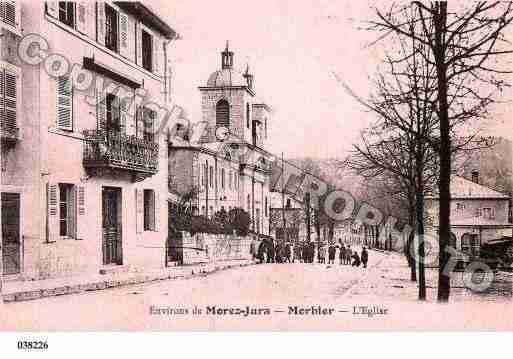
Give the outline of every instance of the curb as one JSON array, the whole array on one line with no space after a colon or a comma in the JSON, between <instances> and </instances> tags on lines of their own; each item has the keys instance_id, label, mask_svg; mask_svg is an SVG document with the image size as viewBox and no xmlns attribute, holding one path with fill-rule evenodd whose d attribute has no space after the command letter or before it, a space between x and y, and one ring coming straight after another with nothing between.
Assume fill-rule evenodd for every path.
<instances>
[{"instance_id":1,"label":"curb","mask_svg":"<svg viewBox=\"0 0 513 359\"><path fill-rule=\"evenodd\" d=\"M159 274L154 276L141 274L129 278L117 279L109 279L101 281L64 286L35 290L16 292L2 295L4 303L10 303L34 300L51 297L89 292L122 287L145 283L150 283L159 281L185 279L191 279L197 277L204 277L208 275L222 270L245 267L257 264L252 261L247 263L219 265L211 268L204 269L190 268L188 273L171 273Z\"/></svg>"}]
</instances>

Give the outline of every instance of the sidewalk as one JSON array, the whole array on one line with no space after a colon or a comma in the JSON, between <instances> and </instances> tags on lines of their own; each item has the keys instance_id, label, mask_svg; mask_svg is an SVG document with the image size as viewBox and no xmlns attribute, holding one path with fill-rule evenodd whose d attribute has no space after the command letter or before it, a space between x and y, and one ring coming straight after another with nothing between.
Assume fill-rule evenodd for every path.
<instances>
[{"instance_id":1,"label":"sidewalk","mask_svg":"<svg viewBox=\"0 0 513 359\"><path fill-rule=\"evenodd\" d=\"M403 254L392 252L388 252L380 258L380 262L375 265L368 268L368 272L364 275L345 293L344 297L357 299L360 301L375 299L395 301L418 301L418 283L410 281L410 269ZM453 272L451 279L451 290L450 301L455 302L465 300L495 300L498 298L510 299L512 294L512 284L513 277L512 273L501 272L495 273L495 279L490 288L484 292L473 292L465 285L463 272ZM426 289L427 301L436 301L437 297L438 268L426 268Z\"/></svg>"},{"instance_id":2,"label":"sidewalk","mask_svg":"<svg viewBox=\"0 0 513 359\"><path fill-rule=\"evenodd\" d=\"M157 281L203 276L217 271L231 268L248 266L256 263L252 260L239 260L221 261L214 263L209 263L172 267L146 272L130 272L67 277L34 281L12 281L3 282L3 299L5 303L31 300L60 295L74 294L89 291L93 291Z\"/></svg>"}]
</instances>

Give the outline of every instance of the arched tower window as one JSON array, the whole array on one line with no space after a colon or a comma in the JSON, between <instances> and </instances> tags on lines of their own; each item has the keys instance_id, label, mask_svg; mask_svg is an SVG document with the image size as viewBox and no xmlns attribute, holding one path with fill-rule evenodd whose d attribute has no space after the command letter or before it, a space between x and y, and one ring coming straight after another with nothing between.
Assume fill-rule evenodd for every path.
<instances>
[{"instance_id":1,"label":"arched tower window","mask_svg":"<svg viewBox=\"0 0 513 359\"><path fill-rule=\"evenodd\" d=\"M230 123L229 104L226 100L222 99L217 103L216 108L216 126L222 126L226 128L229 128Z\"/></svg>"}]
</instances>

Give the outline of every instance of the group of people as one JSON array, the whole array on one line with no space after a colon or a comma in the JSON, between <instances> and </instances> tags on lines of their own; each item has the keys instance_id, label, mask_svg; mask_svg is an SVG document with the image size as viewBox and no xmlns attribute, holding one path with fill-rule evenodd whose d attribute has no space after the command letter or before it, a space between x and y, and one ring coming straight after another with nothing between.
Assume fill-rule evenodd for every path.
<instances>
[{"instance_id":1,"label":"group of people","mask_svg":"<svg viewBox=\"0 0 513 359\"><path fill-rule=\"evenodd\" d=\"M253 242L250 250L253 257L263 263L290 263L296 260L302 263L313 263L315 260L315 242L304 243L300 243L294 246L289 242L282 243L278 242L276 244L273 238L267 238L262 240L256 249L254 242ZM366 269L369 257L367 250L364 245L360 254L349 245L347 247L341 243L339 250L339 265L350 265L358 267L361 265ZM327 264L335 264L337 247L334 243L327 246L320 246L318 249L318 258L320 263L326 263L326 253L327 255Z\"/></svg>"},{"instance_id":2,"label":"group of people","mask_svg":"<svg viewBox=\"0 0 513 359\"><path fill-rule=\"evenodd\" d=\"M369 258L367 248L363 247L360 256L357 251L352 249L350 245L346 246L342 243L339 249L339 265L350 265L358 267L362 264L365 269L367 267L368 259ZM321 246L319 250L319 261L322 263L326 263L326 249L328 254L328 264L335 264L335 261L337 246L333 244L331 244L326 248L326 246Z\"/></svg>"}]
</instances>

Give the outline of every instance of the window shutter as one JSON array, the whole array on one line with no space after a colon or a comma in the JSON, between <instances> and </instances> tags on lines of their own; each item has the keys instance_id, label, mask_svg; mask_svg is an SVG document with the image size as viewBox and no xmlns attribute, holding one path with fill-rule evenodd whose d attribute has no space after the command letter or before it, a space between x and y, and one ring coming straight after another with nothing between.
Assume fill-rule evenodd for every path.
<instances>
[{"instance_id":1,"label":"window shutter","mask_svg":"<svg viewBox=\"0 0 513 359\"><path fill-rule=\"evenodd\" d=\"M139 106L136 111L136 137L142 139L144 136L144 124L143 113L144 115L143 107L141 106Z\"/></svg>"},{"instance_id":2,"label":"window shutter","mask_svg":"<svg viewBox=\"0 0 513 359\"><path fill-rule=\"evenodd\" d=\"M160 225L160 206L159 193L156 191L154 191L154 216L154 229L155 231L159 231Z\"/></svg>"},{"instance_id":3,"label":"window shutter","mask_svg":"<svg viewBox=\"0 0 513 359\"><path fill-rule=\"evenodd\" d=\"M59 226L59 210L58 185L51 183L47 183L47 241L55 240L58 236Z\"/></svg>"},{"instance_id":4,"label":"window shutter","mask_svg":"<svg viewBox=\"0 0 513 359\"><path fill-rule=\"evenodd\" d=\"M83 34L88 35L88 29L87 29L89 21L90 21L88 16L89 14L88 8L89 4L86 2L77 2L76 5L76 26L77 30Z\"/></svg>"},{"instance_id":5,"label":"window shutter","mask_svg":"<svg viewBox=\"0 0 513 359\"><path fill-rule=\"evenodd\" d=\"M59 15L59 7L58 2L46 2L46 10L48 15L50 16L58 19Z\"/></svg>"},{"instance_id":6,"label":"window shutter","mask_svg":"<svg viewBox=\"0 0 513 359\"><path fill-rule=\"evenodd\" d=\"M152 35L153 41L153 55L152 53L153 61L153 72L159 76L163 75L162 71L163 63L161 56L162 52L162 44L159 37L156 35Z\"/></svg>"},{"instance_id":7,"label":"window shutter","mask_svg":"<svg viewBox=\"0 0 513 359\"><path fill-rule=\"evenodd\" d=\"M129 47L128 30L129 32L128 25L128 16L125 14L120 12L119 15L119 41L120 53L123 57L128 58L129 56Z\"/></svg>"},{"instance_id":8,"label":"window shutter","mask_svg":"<svg viewBox=\"0 0 513 359\"><path fill-rule=\"evenodd\" d=\"M119 99L118 102L119 109L120 115L120 122L121 132L122 134L126 134L127 114L127 100L125 99Z\"/></svg>"},{"instance_id":9,"label":"window shutter","mask_svg":"<svg viewBox=\"0 0 513 359\"><path fill-rule=\"evenodd\" d=\"M57 82L57 127L61 129L72 131L73 129L73 89L72 85L71 78L66 76L67 77L60 77L56 80Z\"/></svg>"},{"instance_id":10,"label":"window shutter","mask_svg":"<svg viewBox=\"0 0 513 359\"><path fill-rule=\"evenodd\" d=\"M19 22L19 18L17 14L19 10L19 4L13 1L3 1L1 2L0 3L0 16L2 21L6 24L14 27L18 27Z\"/></svg>"},{"instance_id":11,"label":"window shutter","mask_svg":"<svg viewBox=\"0 0 513 359\"><path fill-rule=\"evenodd\" d=\"M17 127L17 100L18 92L17 79L17 75L7 70L3 70L2 73L3 73L2 78L2 98L3 110L1 119L3 123L2 124L7 127L5 128L14 129Z\"/></svg>"},{"instance_id":12,"label":"window shutter","mask_svg":"<svg viewBox=\"0 0 513 359\"><path fill-rule=\"evenodd\" d=\"M68 195L69 197L69 206L67 207L68 229L68 233L69 237L76 238L77 232L77 212L76 210L77 206L77 202L76 193L77 189L74 185L69 191Z\"/></svg>"},{"instance_id":13,"label":"window shutter","mask_svg":"<svg viewBox=\"0 0 513 359\"><path fill-rule=\"evenodd\" d=\"M136 209L136 233L141 233L143 232L144 220L144 205L143 190L141 189L135 189Z\"/></svg>"},{"instance_id":14,"label":"window shutter","mask_svg":"<svg viewBox=\"0 0 513 359\"><path fill-rule=\"evenodd\" d=\"M136 61L137 65L142 66L142 31L141 27L139 23L137 23L136 28Z\"/></svg>"},{"instance_id":15,"label":"window shutter","mask_svg":"<svg viewBox=\"0 0 513 359\"><path fill-rule=\"evenodd\" d=\"M105 13L105 3L103 2L97 2L96 5L97 22L96 39L98 43L104 46L105 46L105 34L106 30Z\"/></svg>"},{"instance_id":16,"label":"window shutter","mask_svg":"<svg viewBox=\"0 0 513 359\"><path fill-rule=\"evenodd\" d=\"M102 131L105 130L106 124L106 95L104 90L96 88L96 101L97 123L97 128Z\"/></svg>"},{"instance_id":17,"label":"window shutter","mask_svg":"<svg viewBox=\"0 0 513 359\"><path fill-rule=\"evenodd\" d=\"M134 62L136 61L136 55L135 57L136 49L136 35L135 22L133 18L129 17L127 19L127 34L128 50L128 54L127 58Z\"/></svg>"},{"instance_id":18,"label":"window shutter","mask_svg":"<svg viewBox=\"0 0 513 359\"><path fill-rule=\"evenodd\" d=\"M87 226L85 222L86 216L86 195L85 186L81 185L77 185L75 192L76 200L75 198L76 206L76 239L84 239L87 231Z\"/></svg>"}]
</instances>

